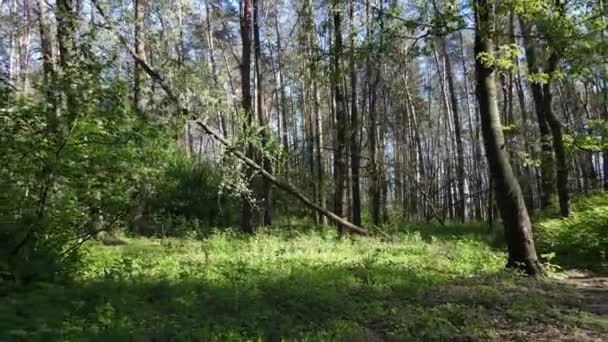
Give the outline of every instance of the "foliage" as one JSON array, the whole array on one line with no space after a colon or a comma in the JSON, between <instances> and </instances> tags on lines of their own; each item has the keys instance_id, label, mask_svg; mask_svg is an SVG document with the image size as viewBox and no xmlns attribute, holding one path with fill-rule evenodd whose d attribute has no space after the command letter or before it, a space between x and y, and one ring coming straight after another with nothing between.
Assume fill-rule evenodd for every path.
<instances>
[{"instance_id":1,"label":"foliage","mask_svg":"<svg viewBox=\"0 0 608 342\"><path fill-rule=\"evenodd\" d=\"M127 85L121 81L104 78L104 65L88 59L77 79L74 74L68 74L67 79L57 79L42 87L47 97L43 99L13 95L8 97L0 113L0 119L3 129L0 133L0 216L2 240L0 250L4 264L0 265L6 276L18 281L58 278L68 275L77 268L81 244L101 231L110 231L125 227L129 222L134 199L142 186L156 179L174 144L167 133L151 124L142 121L131 111ZM62 93L67 86L70 90Z\"/></svg>"},{"instance_id":2,"label":"foliage","mask_svg":"<svg viewBox=\"0 0 608 342\"><path fill-rule=\"evenodd\" d=\"M588 267L599 269L608 268L608 194L601 193L593 196L576 198L573 202L571 216L565 219L557 218L549 218L541 219L535 226L535 235L539 249L543 253L555 253L555 259L562 264L569 266Z\"/></svg>"},{"instance_id":3,"label":"foliage","mask_svg":"<svg viewBox=\"0 0 608 342\"><path fill-rule=\"evenodd\" d=\"M590 315L588 320L582 320L566 299L573 295L560 288L562 296L547 295L539 289L544 286L508 273L496 273L504 267L504 253L491 250L482 243L465 238L424 240L419 234L398 234L399 241L389 242L369 238L337 240L334 230L277 230L254 236L243 236L226 231L217 233L204 240L172 239L127 239L128 244L110 247L94 244L77 281L69 286L42 284L0 298L0 339L122 340L131 339L236 341L244 340L406 340L445 341L462 336L499 340L502 329L517 325L553 324L574 329L586 328L601 334L603 328L599 316Z\"/></svg>"},{"instance_id":4,"label":"foliage","mask_svg":"<svg viewBox=\"0 0 608 342\"><path fill-rule=\"evenodd\" d=\"M111 87L90 83L84 76L82 82L75 85L86 94L78 112L60 126L55 121L57 109L44 102L26 98L12 98L0 114L0 119L4 128L0 134L0 164L1 206L0 211L3 235L1 252L4 260L9 260L5 267L25 272L26 274L15 273L16 278L23 280L34 277L56 276L71 267L67 260L77 261L76 252L79 245L98 230L107 230L124 223L130 204L130 196L136 183L144 178L148 169L142 165L150 160L141 157L140 140L149 133L130 113L125 103L126 89L120 82Z\"/></svg>"},{"instance_id":5,"label":"foliage","mask_svg":"<svg viewBox=\"0 0 608 342\"><path fill-rule=\"evenodd\" d=\"M139 232L145 235L170 236L184 236L188 233L201 233L204 228L233 226L237 224L238 212L238 206L234 198L220 192L220 185L223 179L218 167L204 161L198 162L193 160L188 156L179 152L169 158L150 199L149 210L155 222L151 227L156 231L146 232Z\"/></svg>"}]
</instances>

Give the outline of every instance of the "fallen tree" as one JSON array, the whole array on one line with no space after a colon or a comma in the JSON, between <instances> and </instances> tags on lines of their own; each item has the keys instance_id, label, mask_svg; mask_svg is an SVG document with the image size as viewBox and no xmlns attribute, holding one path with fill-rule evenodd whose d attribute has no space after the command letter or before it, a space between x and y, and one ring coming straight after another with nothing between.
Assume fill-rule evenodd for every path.
<instances>
[{"instance_id":1,"label":"fallen tree","mask_svg":"<svg viewBox=\"0 0 608 342\"><path fill-rule=\"evenodd\" d=\"M223 145L227 147L227 152L232 154L242 161L249 167L260 173L263 177L282 190L296 198L300 201L307 207L325 216L337 224L342 225L352 232L364 235L369 235L369 231L352 223L329 210L313 202L292 185L287 182L281 181L272 174L267 171L260 165L237 149L232 148L232 144L219 133L214 130L196 115L183 106L178 98L160 73L152 68L147 62L138 56L124 36L119 33L113 21L107 17L98 0L91 0L98 12L107 24L109 29L113 32L127 51L135 61L144 71L151 78L164 90L169 100L175 104L183 115L190 118L194 122L205 132Z\"/></svg>"}]
</instances>

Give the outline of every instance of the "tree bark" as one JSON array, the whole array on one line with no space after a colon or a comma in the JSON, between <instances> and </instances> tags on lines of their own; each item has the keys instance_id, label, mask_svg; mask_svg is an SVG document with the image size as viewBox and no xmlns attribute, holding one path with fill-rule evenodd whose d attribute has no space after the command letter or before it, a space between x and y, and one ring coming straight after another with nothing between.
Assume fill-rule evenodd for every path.
<instances>
[{"instance_id":1,"label":"tree bark","mask_svg":"<svg viewBox=\"0 0 608 342\"><path fill-rule=\"evenodd\" d=\"M554 171L555 165L553 156L551 132L546 117L545 103L542 85L536 82L531 82L530 87L531 85L537 120L541 137L541 163L540 167L541 171L541 208L549 207L551 204L552 197L555 192L555 187L554 183L555 175ZM526 38L524 40L528 70L529 74L536 74L540 72L537 59L534 43L529 37L531 30L521 19L520 24L522 28L522 32Z\"/></svg>"},{"instance_id":2,"label":"tree bark","mask_svg":"<svg viewBox=\"0 0 608 342\"><path fill-rule=\"evenodd\" d=\"M454 125L454 131L456 143L457 163L456 167L458 192L459 194L457 208L456 208L458 220L463 223L466 219L466 204L465 181L465 171L464 148L462 136L462 131L458 106L458 101L453 79L452 68L446 44L445 37L442 42L442 47L445 64L447 80L450 96Z\"/></svg>"},{"instance_id":3,"label":"tree bark","mask_svg":"<svg viewBox=\"0 0 608 342\"><path fill-rule=\"evenodd\" d=\"M496 191L496 199L504 226L509 258L506 266L523 269L528 275L537 276L542 274L542 270L536 254L530 221L521 190L511 167L507 153L498 109L495 78L495 73L493 67L486 64L479 58L480 54L494 55L494 43L492 39L494 32L494 6L487 0L475 0L476 32L475 43L477 91L485 148L491 174Z\"/></svg>"},{"instance_id":4,"label":"tree bark","mask_svg":"<svg viewBox=\"0 0 608 342\"><path fill-rule=\"evenodd\" d=\"M350 137L351 170L352 188L352 222L357 225L361 225L361 206L360 183L360 155L359 130L358 104L357 87L356 45L355 40L356 36L355 19L354 13L355 9L355 1L351 0L349 13L350 17L350 72L351 104Z\"/></svg>"},{"instance_id":5,"label":"tree bark","mask_svg":"<svg viewBox=\"0 0 608 342\"><path fill-rule=\"evenodd\" d=\"M47 83L51 81L54 70L54 62L53 45L51 31L48 14L48 5L46 0L38 0L39 16L39 21L40 41L44 75Z\"/></svg>"},{"instance_id":6,"label":"tree bark","mask_svg":"<svg viewBox=\"0 0 608 342\"><path fill-rule=\"evenodd\" d=\"M241 93L242 98L241 105L245 118L243 126L243 132L246 132L252 124L253 118L252 98L251 89L251 53L252 37L253 15L253 4L252 0L242 0L242 7L243 12L241 18L241 24L242 54L240 66L241 82ZM244 232L253 233L252 216L252 207L249 199L242 195L241 228ZM253 156L253 147L249 144L247 145L245 156L251 159ZM245 176L247 181L249 181L251 173L248 171Z\"/></svg>"},{"instance_id":7,"label":"tree bark","mask_svg":"<svg viewBox=\"0 0 608 342\"><path fill-rule=\"evenodd\" d=\"M135 0L135 51L138 58L144 61L147 61L146 54L146 47L145 43L147 27L146 23L148 12L148 0ZM135 62L134 71L133 106L139 115L144 115L142 100L144 96L143 92L145 80L144 74L139 64Z\"/></svg>"},{"instance_id":8,"label":"tree bark","mask_svg":"<svg viewBox=\"0 0 608 342\"><path fill-rule=\"evenodd\" d=\"M341 217L344 213L344 199L347 170L345 157L347 133L347 120L345 99L343 93L342 84L342 70L341 61L343 53L342 36L342 7L339 0L333 0L331 8L333 12L333 25L334 41L332 55L332 76L331 80L336 104L336 142L334 158L334 176L336 181L334 195L334 212ZM338 232L341 237L344 232L344 225L338 223Z\"/></svg>"},{"instance_id":9,"label":"tree bark","mask_svg":"<svg viewBox=\"0 0 608 342\"><path fill-rule=\"evenodd\" d=\"M260 32L259 11L260 4L258 0L253 0L254 22L254 46L255 66L257 93L257 108L259 125L262 126L261 137L262 145L266 146L270 138L270 128L268 127L268 119L265 106L263 83L262 60ZM271 184L266 178L262 178L262 185L263 215L263 226L269 226L272 224L271 204ZM262 165L271 173L271 161L262 154L261 159Z\"/></svg>"},{"instance_id":10,"label":"tree bark","mask_svg":"<svg viewBox=\"0 0 608 342\"><path fill-rule=\"evenodd\" d=\"M206 20L206 38L208 45L208 58L212 73L213 83L216 91L219 90L219 74L217 65L215 57L215 53L213 31L211 23L211 9L209 5L209 0L205 0ZM228 135L227 127L225 118L222 114L221 110L217 110L216 115L220 131L226 138Z\"/></svg>"},{"instance_id":11,"label":"tree bark","mask_svg":"<svg viewBox=\"0 0 608 342\"><path fill-rule=\"evenodd\" d=\"M569 201L568 178L568 168L565 149L563 139L562 126L560 121L552 110L552 98L551 83L553 79L553 74L558 66L559 56L557 50L559 46L550 46L551 51L548 61L547 72L549 75L549 80L542 86L543 96L543 110L551 131L553 143L553 149L555 156L557 171L557 188L560 212L562 217L569 217ZM556 1L558 18L562 16L564 10L562 1ZM549 40L550 45L555 43Z\"/></svg>"}]
</instances>

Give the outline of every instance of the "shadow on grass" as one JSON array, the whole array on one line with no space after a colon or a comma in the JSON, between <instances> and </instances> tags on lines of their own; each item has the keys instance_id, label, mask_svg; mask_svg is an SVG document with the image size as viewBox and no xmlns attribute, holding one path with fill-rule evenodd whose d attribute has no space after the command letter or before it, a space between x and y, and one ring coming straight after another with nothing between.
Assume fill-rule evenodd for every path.
<instances>
[{"instance_id":1,"label":"shadow on grass","mask_svg":"<svg viewBox=\"0 0 608 342\"><path fill-rule=\"evenodd\" d=\"M31 289L0 298L0 340L57 340L140 341L241 340L246 339L275 341L282 340L348 340L373 341L450 340L459 336L477 337L483 340L500 338L502 327L508 327L558 323L573 328L590 329L591 333L608 332L608 325L578 300L580 295L575 288L562 284L537 282L508 274L503 274L465 279L452 279L411 272L397 265L378 265L356 266L325 265L295 268L285 274L259 273L255 269L243 268L220 281L211 276L200 277L206 270L200 269L198 274L184 274L182 279L160 279L133 277L84 282L67 287L40 283Z\"/></svg>"}]
</instances>

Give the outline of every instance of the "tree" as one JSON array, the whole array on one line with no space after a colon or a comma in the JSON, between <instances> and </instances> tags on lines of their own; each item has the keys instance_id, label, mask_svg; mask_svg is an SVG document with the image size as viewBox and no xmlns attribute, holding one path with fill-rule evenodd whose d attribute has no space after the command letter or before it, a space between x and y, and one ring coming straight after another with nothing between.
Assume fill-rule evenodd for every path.
<instances>
[{"instance_id":1,"label":"tree","mask_svg":"<svg viewBox=\"0 0 608 342\"><path fill-rule=\"evenodd\" d=\"M449 55L447 48L447 43L445 37L442 41L442 49L445 65L447 84L449 89L452 113L454 124L454 134L456 142L457 166L457 178L458 194L457 215L458 219L462 222L464 222L466 218L466 204L465 181L465 171L464 148L458 103L458 99L455 88L453 78L453 73Z\"/></svg>"},{"instance_id":2,"label":"tree","mask_svg":"<svg viewBox=\"0 0 608 342\"><path fill-rule=\"evenodd\" d=\"M345 99L342 88L342 58L343 54L342 35L342 16L343 6L340 5L341 1L336 0L332 0L331 7L333 18L333 35L332 68L332 74L331 81L334 94L335 104L336 140L336 144L334 154L334 178L335 182L334 199L334 212L341 217L344 213L344 200L347 170L346 165L346 155L347 123L346 106ZM344 226L338 223L338 231L341 236L344 232Z\"/></svg>"},{"instance_id":3,"label":"tree","mask_svg":"<svg viewBox=\"0 0 608 342\"><path fill-rule=\"evenodd\" d=\"M258 0L253 0L254 22L254 45L255 67L257 94L257 103L258 121L262 129L260 138L263 146L267 145L270 138L270 128L267 126L269 122L265 106L263 82L264 81L262 69L262 49L260 37L260 29L259 12L260 4ZM262 181L262 187L261 192L263 203L263 226L269 226L272 224L271 206L271 184L265 177ZM262 165L271 172L271 163L268 157L262 156Z\"/></svg>"},{"instance_id":4,"label":"tree","mask_svg":"<svg viewBox=\"0 0 608 342\"><path fill-rule=\"evenodd\" d=\"M357 82L356 44L355 11L355 1L351 0L349 9L350 29L349 35L350 37L350 57L349 61L350 75L351 101L350 108L351 112L350 125L350 151L351 157L352 197L352 222L357 225L361 225L361 215L360 172L360 157L361 151L359 139L359 124Z\"/></svg>"},{"instance_id":5,"label":"tree","mask_svg":"<svg viewBox=\"0 0 608 342\"><path fill-rule=\"evenodd\" d=\"M246 133L253 123L252 97L251 92L251 52L252 38L253 16L253 4L252 0L242 0L241 28L242 54L240 65L241 83L241 104L244 116L243 121L243 131ZM249 197L248 199L244 193L242 200L241 229L246 232L253 233L252 214L252 208ZM246 154L249 159L253 156L253 147L249 143L246 149ZM250 178L250 170L245 175L247 182Z\"/></svg>"},{"instance_id":6,"label":"tree","mask_svg":"<svg viewBox=\"0 0 608 342\"><path fill-rule=\"evenodd\" d=\"M496 191L496 200L504 226L509 258L506 266L523 269L528 275L537 276L542 274L542 270L536 254L530 220L521 189L513 172L505 146L498 108L495 78L495 66L490 64L490 60L495 51L494 43L495 27L495 8L492 0L476 0L474 5L475 15L475 56L476 84L485 149L491 175Z\"/></svg>"},{"instance_id":7,"label":"tree","mask_svg":"<svg viewBox=\"0 0 608 342\"><path fill-rule=\"evenodd\" d=\"M135 51L138 57L139 58L145 61L147 60L146 55L146 34L148 10L148 0L135 0L134 6L135 8ZM134 70L133 105L137 112L143 115L142 101L144 85L145 83L144 73L139 64L135 62Z\"/></svg>"}]
</instances>

